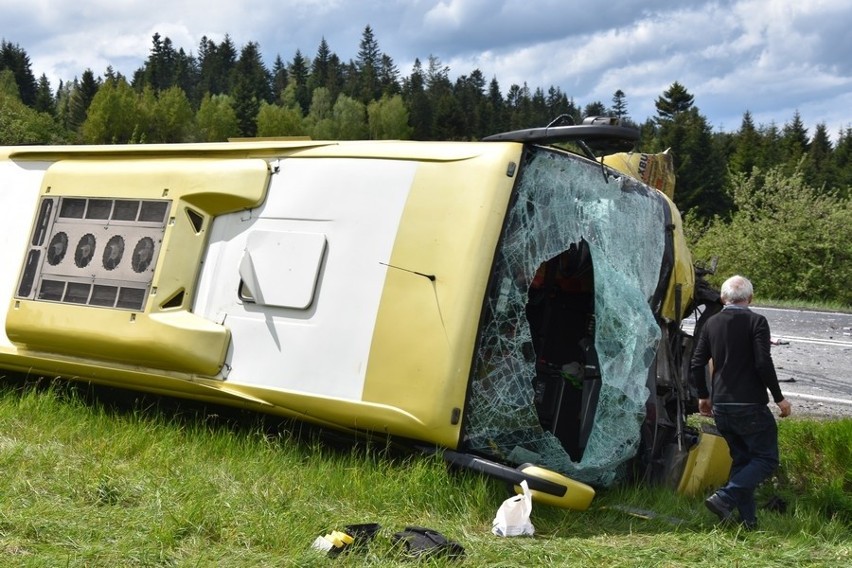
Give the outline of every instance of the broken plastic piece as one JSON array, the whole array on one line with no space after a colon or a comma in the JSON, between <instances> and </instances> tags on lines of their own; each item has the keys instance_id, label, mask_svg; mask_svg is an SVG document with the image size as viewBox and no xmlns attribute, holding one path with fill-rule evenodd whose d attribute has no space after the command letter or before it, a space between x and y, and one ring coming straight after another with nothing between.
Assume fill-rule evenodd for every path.
<instances>
[{"instance_id":1,"label":"broken plastic piece","mask_svg":"<svg viewBox=\"0 0 852 568\"><path fill-rule=\"evenodd\" d=\"M413 558L422 558L440 556L450 558L461 558L465 553L464 548L457 542L448 539L442 534L432 529L416 526L407 526L404 531L397 532L393 536L394 543L403 548L405 554Z\"/></svg>"},{"instance_id":2,"label":"broken plastic piece","mask_svg":"<svg viewBox=\"0 0 852 568\"><path fill-rule=\"evenodd\" d=\"M364 523L362 524L354 524L345 526L344 531L354 539L354 541L349 548L354 549L360 549L365 548L370 541L374 538L381 528L381 526L377 523Z\"/></svg>"},{"instance_id":3,"label":"broken plastic piece","mask_svg":"<svg viewBox=\"0 0 852 568\"><path fill-rule=\"evenodd\" d=\"M318 536L312 544L312 548L319 551L326 552L331 556L338 554L347 546L354 542L354 538L348 534L335 530L323 536Z\"/></svg>"}]
</instances>

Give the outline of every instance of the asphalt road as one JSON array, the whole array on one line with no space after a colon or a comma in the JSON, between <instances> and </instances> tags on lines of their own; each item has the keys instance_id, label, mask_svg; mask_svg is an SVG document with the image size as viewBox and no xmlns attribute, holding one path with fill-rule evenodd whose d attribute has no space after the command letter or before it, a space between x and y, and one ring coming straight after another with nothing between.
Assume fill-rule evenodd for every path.
<instances>
[{"instance_id":1,"label":"asphalt road","mask_svg":"<svg viewBox=\"0 0 852 568\"><path fill-rule=\"evenodd\" d=\"M793 413L832 417L852 417L852 314L769 308L754 306L753 310L764 315L769 323L773 341L772 354L783 393L793 403ZM688 331L692 322L686 321L684 327Z\"/></svg>"},{"instance_id":2,"label":"asphalt road","mask_svg":"<svg viewBox=\"0 0 852 568\"><path fill-rule=\"evenodd\" d=\"M755 310L767 317L773 339L772 353L782 390L798 410L804 413L832 416L843 416L852 417L852 314L807 311L756 307Z\"/></svg>"}]
</instances>

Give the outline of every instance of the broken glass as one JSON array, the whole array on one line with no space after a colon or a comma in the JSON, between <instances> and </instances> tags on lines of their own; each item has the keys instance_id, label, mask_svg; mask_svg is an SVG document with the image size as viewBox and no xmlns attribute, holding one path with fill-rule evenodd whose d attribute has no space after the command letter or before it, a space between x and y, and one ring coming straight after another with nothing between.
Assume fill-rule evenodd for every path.
<instances>
[{"instance_id":1,"label":"broken glass","mask_svg":"<svg viewBox=\"0 0 852 568\"><path fill-rule=\"evenodd\" d=\"M466 449L514 465L533 463L598 487L608 487L625 476L629 460L636 455L649 392L646 385L661 331L649 304L659 281L664 248L666 204L650 188L626 176L602 176L602 168L564 151L534 147L528 150L495 259L494 273L483 313L479 343L470 394L464 443ZM529 313L535 278L544 264L586 248L592 266L587 305L588 315L561 311L552 315L575 330L569 342L586 333L588 345L573 345L555 365L542 359L551 358L534 340ZM556 382L557 390L539 389L544 381ZM566 430L555 425L560 412L562 423L575 424ZM552 419L543 411L547 404L555 408ZM583 414L592 427L583 434ZM577 402L565 405L563 397Z\"/></svg>"}]
</instances>

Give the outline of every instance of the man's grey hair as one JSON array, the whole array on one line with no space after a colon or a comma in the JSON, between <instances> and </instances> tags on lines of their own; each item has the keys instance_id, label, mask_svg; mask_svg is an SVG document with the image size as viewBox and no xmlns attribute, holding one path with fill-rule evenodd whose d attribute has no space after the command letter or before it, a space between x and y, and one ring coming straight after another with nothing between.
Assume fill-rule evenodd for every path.
<instances>
[{"instance_id":1,"label":"man's grey hair","mask_svg":"<svg viewBox=\"0 0 852 568\"><path fill-rule=\"evenodd\" d=\"M726 280L722 285L721 290L721 297L724 304L730 304L749 301L753 295L753 284L746 278L739 275L734 275Z\"/></svg>"}]
</instances>

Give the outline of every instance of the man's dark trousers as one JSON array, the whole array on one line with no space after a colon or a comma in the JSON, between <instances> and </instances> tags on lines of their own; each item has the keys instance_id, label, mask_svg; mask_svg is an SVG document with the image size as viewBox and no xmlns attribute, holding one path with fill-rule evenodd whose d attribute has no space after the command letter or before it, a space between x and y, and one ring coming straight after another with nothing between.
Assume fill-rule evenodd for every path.
<instances>
[{"instance_id":1,"label":"man's dark trousers","mask_svg":"<svg viewBox=\"0 0 852 568\"><path fill-rule=\"evenodd\" d=\"M717 492L733 506L738 508L742 523L756 523L756 506L754 496L755 488L771 475L779 464L778 438L776 421L766 404L714 404L713 411L717 428L728 444L732 460L731 474L728 483Z\"/></svg>"}]
</instances>

